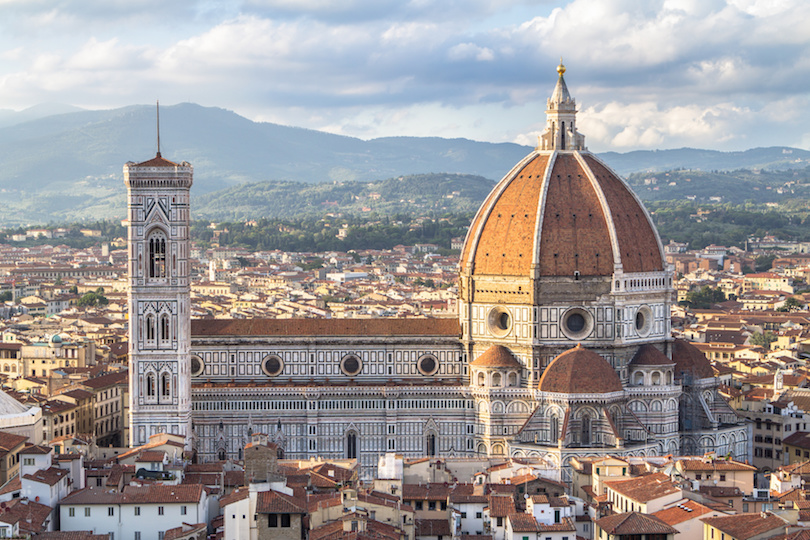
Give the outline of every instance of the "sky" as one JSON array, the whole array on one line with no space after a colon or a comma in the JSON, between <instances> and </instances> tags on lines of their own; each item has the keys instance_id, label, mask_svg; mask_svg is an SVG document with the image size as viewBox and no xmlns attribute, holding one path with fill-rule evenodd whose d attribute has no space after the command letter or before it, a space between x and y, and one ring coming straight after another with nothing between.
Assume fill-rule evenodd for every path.
<instances>
[{"instance_id":1,"label":"sky","mask_svg":"<svg viewBox=\"0 0 810 540\"><path fill-rule=\"evenodd\" d=\"M579 108L578 126L590 150L602 152L689 147L731 151L763 146L810 147L810 2L804 0L49 0L0 0L0 109L20 110L40 104L68 104L91 109L106 109L135 104L190 102L227 109L253 120L309 128L366 139L387 136L432 136L534 145L545 126L545 106L557 79L556 66L563 57L567 85Z\"/></svg>"}]
</instances>

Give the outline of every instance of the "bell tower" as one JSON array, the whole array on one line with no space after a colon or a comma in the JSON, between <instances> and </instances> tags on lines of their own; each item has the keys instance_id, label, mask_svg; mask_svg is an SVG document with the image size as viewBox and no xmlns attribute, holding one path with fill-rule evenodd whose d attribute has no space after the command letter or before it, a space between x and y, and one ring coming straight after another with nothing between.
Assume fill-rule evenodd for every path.
<instances>
[{"instance_id":1,"label":"bell tower","mask_svg":"<svg viewBox=\"0 0 810 540\"><path fill-rule=\"evenodd\" d=\"M159 150L153 159L140 163L127 162L123 169L128 198L129 358L130 426L130 446L145 444L151 435L161 431L184 436L187 451L191 448L191 397L190 370L189 193L193 180L193 167L188 162L176 163L162 158Z\"/></svg>"}]
</instances>

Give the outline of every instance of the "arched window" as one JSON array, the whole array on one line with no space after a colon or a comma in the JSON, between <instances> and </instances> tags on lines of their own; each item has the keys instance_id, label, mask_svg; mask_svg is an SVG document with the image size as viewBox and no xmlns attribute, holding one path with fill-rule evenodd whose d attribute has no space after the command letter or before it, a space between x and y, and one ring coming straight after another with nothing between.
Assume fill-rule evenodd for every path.
<instances>
[{"instance_id":1,"label":"arched window","mask_svg":"<svg viewBox=\"0 0 810 540\"><path fill-rule=\"evenodd\" d=\"M170 340L170 334L169 317L166 313L160 316L160 339L162 343L168 343Z\"/></svg>"},{"instance_id":2,"label":"arched window","mask_svg":"<svg viewBox=\"0 0 810 540\"><path fill-rule=\"evenodd\" d=\"M591 421L590 416L586 414L582 417L581 424L581 443L584 445L590 445L591 441Z\"/></svg>"},{"instance_id":3,"label":"arched window","mask_svg":"<svg viewBox=\"0 0 810 540\"><path fill-rule=\"evenodd\" d=\"M169 397L171 393L171 376L168 372L161 373L161 395L164 397Z\"/></svg>"},{"instance_id":4,"label":"arched window","mask_svg":"<svg viewBox=\"0 0 810 540\"><path fill-rule=\"evenodd\" d=\"M346 434L346 457L349 459L357 459L357 433L352 431Z\"/></svg>"},{"instance_id":5,"label":"arched window","mask_svg":"<svg viewBox=\"0 0 810 540\"><path fill-rule=\"evenodd\" d=\"M501 385L501 381L502 377L500 373L494 373L492 376L492 386L495 387L500 387Z\"/></svg>"},{"instance_id":6,"label":"arched window","mask_svg":"<svg viewBox=\"0 0 810 540\"><path fill-rule=\"evenodd\" d=\"M147 270L147 278L166 278L166 235L159 229L151 232L147 240L148 249Z\"/></svg>"},{"instance_id":7,"label":"arched window","mask_svg":"<svg viewBox=\"0 0 810 540\"><path fill-rule=\"evenodd\" d=\"M151 373L146 375L146 397L154 397L156 388L155 387L155 375Z\"/></svg>"},{"instance_id":8,"label":"arched window","mask_svg":"<svg viewBox=\"0 0 810 540\"><path fill-rule=\"evenodd\" d=\"M218 453L218 459L221 461L225 461L226 459L226 453L224 449L220 449Z\"/></svg>"},{"instance_id":9,"label":"arched window","mask_svg":"<svg viewBox=\"0 0 810 540\"><path fill-rule=\"evenodd\" d=\"M553 444L558 440L559 436L559 422L557 416L552 416L550 420L550 442Z\"/></svg>"},{"instance_id":10,"label":"arched window","mask_svg":"<svg viewBox=\"0 0 810 540\"><path fill-rule=\"evenodd\" d=\"M485 386L485 375L483 372L479 372L478 377L478 386Z\"/></svg>"},{"instance_id":11,"label":"arched window","mask_svg":"<svg viewBox=\"0 0 810 540\"><path fill-rule=\"evenodd\" d=\"M634 384L638 386L643 385L643 373L639 372L636 372L634 376Z\"/></svg>"},{"instance_id":12,"label":"arched window","mask_svg":"<svg viewBox=\"0 0 810 540\"><path fill-rule=\"evenodd\" d=\"M655 385L660 385L661 383L661 376L660 372L655 371L657 372L653 372L652 377L652 384Z\"/></svg>"},{"instance_id":13,"label":"arched window","mask_svg":"<svg viewBox=\"0 0 810 540\"><path fill-rule=\"evenodd\" d=\"M510 372L508 376L508 386L513 387L517 386L517 374L513 372Z\"/></svg>"},{"instance_id":14,"label":"arched window","mask_svg":"<svg viewBox=\"0 0 810 540\"><path fill-rule=\"evenodd\" d=\"M431 456L436 456L436 437L435 433L429 433L426 438L426 455Z\"/></svg>"},{"instance_id":15,"label":"arched window","mask_svg":"<svg viewBox=\"0 0 810 540\"><path fill-rule=\"evenodd\" d=\"M146 337L147 341L154 341L156 336L155 319L154 315L150 314L145 318L146 330Z\"/></svg>"}]
</instances>

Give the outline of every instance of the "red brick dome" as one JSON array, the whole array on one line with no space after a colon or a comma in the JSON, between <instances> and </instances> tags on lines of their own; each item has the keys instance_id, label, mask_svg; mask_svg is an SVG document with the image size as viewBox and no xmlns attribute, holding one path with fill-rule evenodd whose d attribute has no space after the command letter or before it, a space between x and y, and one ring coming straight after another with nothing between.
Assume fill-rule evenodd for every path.
<instances>
[{"instance_id":1,"label":"red brick dome","mask_svg":"<svg viewBox=\"0 0 810 540\"><path fill-rule=\"evenodd\" d=\"M489 368L516 368L520 369L522 366L509 349L500 345L493 345L486 350L482 355L477 358L470 364L471 366Z\"/></svg>"},{"instance_id":2,"label":"red brick dome","mask_svg":"<svg viewBox=\"0 0 810 540\"><path fill-rule=\"evenodd\" d=\"M665 267L662 247L655 228L643 206L624 181L597 158L586 151L549 151L535 150L498 183L479 210L472 223L461 254L461 271L474 276L497 275L531 277L580 276L611 276L619 266L625 273L660 271Z\"/></svg>"},{"instance_id":3,"label":"red brick dome","mask_svg":"<svg viewBox=\"0 0 810 540\"><path fill-rule=\"evenodd\" d=\"M714 371L709 361L702 352L689 342L681 339L676 339L673 343L672 357L675 364L675 379L681 379L685 373L697 379L714 377Z\"/></svg>"},{"instance_id":4,"label":"red brick dome","mask_svg":"<svg viewBox=\"0 0 810 540\"><path fill-rule=\"evenodd\" d=\"M640 347L635 354L630 363L631 366L656 366L671 365L675 362L671 360L662 352L652 344L645 344Z\"/></svg>"},{"instance_id":5,"label":"red brick dome","mask_svg":"<svg viewBox=\"0 0 810 540\"><path fill-rule=\"evenodd\" d=\"M622 383L615 371L605 359L598 354L581 346L581 344L557 356L544 371L539 383L539 390L545 392L576 394L611 393L623 390Z\"/></svg>"}]
</instances>

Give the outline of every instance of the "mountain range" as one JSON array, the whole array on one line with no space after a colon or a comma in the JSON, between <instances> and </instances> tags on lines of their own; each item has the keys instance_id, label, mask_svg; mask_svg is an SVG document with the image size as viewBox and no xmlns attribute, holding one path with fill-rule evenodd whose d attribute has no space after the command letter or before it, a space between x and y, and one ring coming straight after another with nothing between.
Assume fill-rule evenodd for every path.
<instances>
[{"instance_id":1,"label":"mountain range","mask_svg":"<svg viewBox=\"0 0 810 540\"><path fill-rule=\"evenodd\" d=\"M239 185L270 181L324 183L370 182L431 173L481 177L495 182L532 149L518 144L426 137L390 137L367 140L275 124L254 122L227 110L186 103L160 109L160 151L166 159L191 162L195 168L194 196L206 195L206 200L215 200L218 190L238 191ZM123 218L125 209L121 167L128 161L144 161L154 156L157 148L155 107L139 105L110 110L89 111L52 103L18 112L0 109L0 203L5 208L0 217L1 225L59 222L78 219ZM685 149L598 154L620 174L685 169L715 170L804 168L810 164L810 152L794 148L775 147L736 152ZM456 185L446 195L458 190Z\"/></svg>"}]
</instances>

